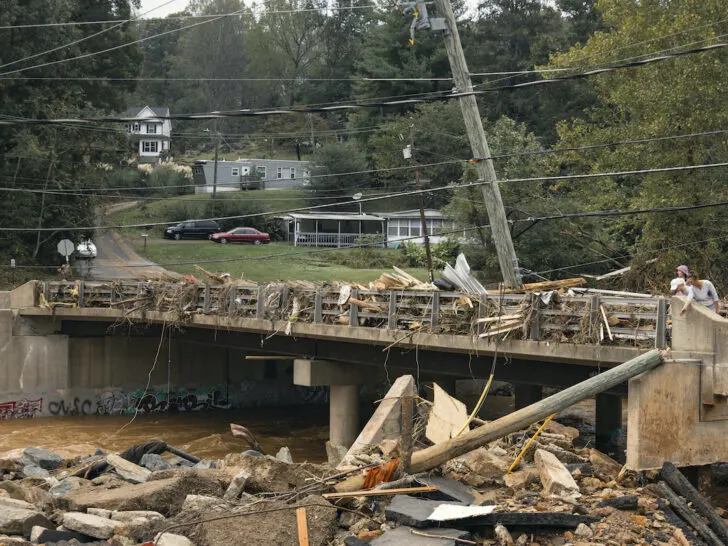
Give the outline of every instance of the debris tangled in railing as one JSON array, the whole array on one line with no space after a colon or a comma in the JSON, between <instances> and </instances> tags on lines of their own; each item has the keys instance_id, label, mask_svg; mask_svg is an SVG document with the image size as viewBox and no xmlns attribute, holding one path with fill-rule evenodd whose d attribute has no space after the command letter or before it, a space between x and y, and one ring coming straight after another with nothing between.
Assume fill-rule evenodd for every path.
<instances>
[{"instance_id":1,"label":"debris tangled in railing","mask_svg":"<svg viewBox=\"0 0 728 546\"><path fill-rule=\"evenodd\" d=\"M338 325L444 334L468 335L492 342L506 340L532 340L568 343L633 345L665 347L667 339L667 306L664 298L621 296L605 291L571 288L585 283L581 278L526 285L520 293L501 291L477 294L439 290L435 285L422 282L401 269L386 273L367 285L345 283L319 284L303 281L257 285L200 269L208 282L203 284L193 277L177 282L39 282L38 304L49 307L86 307L119 309L124 317L138 317L148 312L165 312L174 323L187 323L197 315L213 315L235 319L260 319L285 322L285 332L291 334L298 323Z\"/></svg>"}]
</instances>

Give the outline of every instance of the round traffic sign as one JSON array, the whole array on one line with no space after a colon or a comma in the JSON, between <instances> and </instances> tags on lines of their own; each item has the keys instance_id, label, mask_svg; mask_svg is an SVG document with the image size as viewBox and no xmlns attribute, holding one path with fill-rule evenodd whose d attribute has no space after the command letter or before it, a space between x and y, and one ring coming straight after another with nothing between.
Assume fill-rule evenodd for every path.
<instances>
[{"instance_id":1,"label":"round traffic sign","mask_svg":"<svg viewBox=\"0 0 728 546\"><path fill-rule=\"evenodd\" d=\"M66 257L70 256L73 252L74 248L73 242L67 239L65 239L58 242L57 249L60 255Z\"/></svg>"}]
</instances>

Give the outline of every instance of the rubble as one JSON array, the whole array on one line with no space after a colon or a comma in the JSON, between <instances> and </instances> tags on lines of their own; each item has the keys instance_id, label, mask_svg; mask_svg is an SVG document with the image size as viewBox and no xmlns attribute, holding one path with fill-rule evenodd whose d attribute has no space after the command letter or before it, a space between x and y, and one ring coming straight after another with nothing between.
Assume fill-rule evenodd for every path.
<instances>
[{"instance_id":1,"label":"rubble","mask_svg":"<svg viewBox=\"0 0 728 546\"><path fill-rule=\"evenodd\" d=\"M98 516L77 512L68 512L63 515L63 528L100 539L107 539L112 537L121 526L119 522Z\"/></svg>"}]
</instances>

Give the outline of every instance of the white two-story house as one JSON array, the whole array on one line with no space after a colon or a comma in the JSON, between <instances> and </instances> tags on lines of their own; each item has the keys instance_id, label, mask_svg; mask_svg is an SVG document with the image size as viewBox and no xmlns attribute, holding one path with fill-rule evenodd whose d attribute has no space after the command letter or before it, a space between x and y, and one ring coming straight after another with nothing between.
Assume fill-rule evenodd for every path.
<instances>
[{"instance_id":1,"label":"white two-story house","mask_svg":"<svg viewBox=\"0 0 728 546\"><path fill-rule=\"evenodd\" d=\"M130 107L124 113L125 118L135 118L127 126L127 130L134 140L140 163L158 163L170 153L171 121L163 118L169 117L169 109L165 107L144 106L140 107Z\"/></svg>"}]
</instances>

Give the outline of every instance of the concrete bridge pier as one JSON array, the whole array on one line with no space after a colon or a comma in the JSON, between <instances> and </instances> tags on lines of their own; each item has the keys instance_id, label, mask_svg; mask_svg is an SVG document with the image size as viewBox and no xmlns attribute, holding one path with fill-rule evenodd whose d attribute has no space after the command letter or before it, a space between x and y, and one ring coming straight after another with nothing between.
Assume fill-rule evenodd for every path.
<instances>
[{"instance_id":1,"label":"concrete bridge pier","mask_svg":"<svg viewBox=\"0 0 728 546\"><path fill-rule=\"evenodd\" d=\"M595 398L596 405L595 412L595 447L600 451L611 456L621 462L624 462L624 451L626 447L626 439L622 431L622 397L617 395L605 394L598 394Z\"/></svg>"},{"instance_id":2,"label":"concrete bridge pier","mask_svg":"<svg viewBox=\"0 0 728 546\"><path fill-rule=\"evenodd\" d=\"M515 409L518 410L526 407L539 401L543 398L543 387L540 385L518 383L514 383Z\"/></svg>"},{"instance_id":3,"label":"concrete bridge pier","mask_svg":"<svg viewBox=\"0 0 728 546\"><path fill-rule=\"evenodd\" d=\"M360 430L359 399L359 384L376 381L377 375L362 367L353 367L344 363L326 360L318 360L296 359L294 363L294 385L313 387L318 386L330 386L330 438L331 443L349 448L357 438Z\"/></svg>"}]
</instances>

